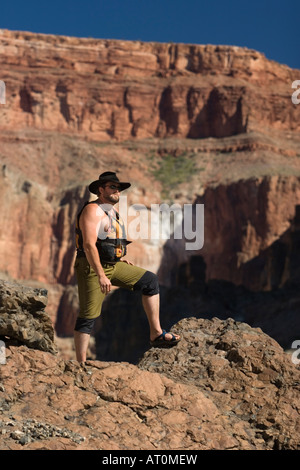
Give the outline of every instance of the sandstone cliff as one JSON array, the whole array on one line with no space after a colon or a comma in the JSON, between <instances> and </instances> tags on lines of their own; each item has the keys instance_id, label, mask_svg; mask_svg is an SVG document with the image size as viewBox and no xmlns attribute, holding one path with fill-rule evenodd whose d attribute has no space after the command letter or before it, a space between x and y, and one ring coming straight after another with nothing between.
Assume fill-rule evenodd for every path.
<instances>
[{"instance_id":1,"label":"sandstone cliff","mask_svg":"<svg viewBox=\"0 0 300 470\"><path fill-rule=\"evenodd\" d=\"M179 345L169 350L149 349L137 365L116 362L88 361L84 366L53 353L54 344L49 344L50 353L32 343L25 347L21 334L14 340L10 324L7 320L7 332L2 324L1 334L6 346L6 364L2 359L0 366L0 450L169 450L299 450L300 421L299 398L300 370L290 354L286 354L278 344L260 330L230 319L222 320L216 318L209 320L191 318L182 320L172 328L184 337ZM41 309L40 297L45 298L45 293L6 283L5 287L13 302L22 303L30 322L32 308ZM18 314L2 294L0 300L1 310L17 320ZM41 321L35 325L48 332L47 322ZM23 326L23 331L31 332L35 326Z\"/></svg>"},{"instance_id":2,"label":"sandstone cliff","mask_svg":"<svg viewBox=\"0 0 300 470\"><path fill-rule=\"evenodd\" d=\"M197 138L202 137L222 137L254 130L261 130L261 126L289 130L299 130L298 112L295 107L288 106L291 96L291 84L296 78L292 69L268 60L258 52L238 47L164 44L84 39L6 31L2 29L0 38L1 68L2 80L7 81L8 96L7 101L8 109L1 117L1 126L8 129L30 127L55 131L68 131L102 140L173 136Z\"/></svg>"},{"instance_id":3,"label":"sandstone cliff","mask_svg":"<svg viewBox=\"0 0 300 470\"><path fill-rule=\"evenodd\" d=\"M17 279L49 290L47 310L60 335L71 335L78 306L73 270L74 248L73 228L78 208L89 196L86 185L107 168L119 171L123 178L132 180L132 187L128 193L128 204L141 203L148 207L161 201L166 192L169 199L180 204L202 202L205 206L205 244L199 253L187 253L177 240L162 241L140 240L131 245L129 255L134 262L159 273L161 285L178 287L180 278L188 287L197 282L193 273L197 273L199 293L203 284L220 279L261 293L283 288L285 283L294 279L291 268L296 251L291 252L288 233L293 229L299 203L300 107L291 103L292 82L299 78L299 72L266 59L262 54L245 48L203 45L163 44L71 38L0 30L1 79L6 82L6 104L0 106L1 178L0 193L0 270L4 277ZM161 168L170 155L175 161L181 158L193 163L193 171L177 184L170 186L167 171L158 179L152 169ZM286 302L288 324L295 325L293 309L297 302L294 292L291 303ZM225 299L216 315L231 312L238 301ZM200 298L197 310L189 309L188 315L207 315ZM259 314L255 317L252 303L252 323L259 325ZM236 308L233 314L245 317L244 309ZM191 291L185 291L186 298L191 299ZM277 262L278 245L282 248ZM184 317L186 305L179 314ZM292 337L285 337L285 345Z\"/></svg>"}]
</instances>

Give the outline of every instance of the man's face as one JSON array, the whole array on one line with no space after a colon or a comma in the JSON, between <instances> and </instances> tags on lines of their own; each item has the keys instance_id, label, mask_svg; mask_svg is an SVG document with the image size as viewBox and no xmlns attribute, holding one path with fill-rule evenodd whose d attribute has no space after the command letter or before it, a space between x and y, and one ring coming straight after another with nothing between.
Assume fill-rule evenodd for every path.
<instances>
[{"instance_id":1,"label":"man's face","mask_svg":"<svg viewBox=\"0 0 300 470\"><path fill-rule=\"evenodd\" d=\"M106 184L104 188L100 188L100 194L103 200L112 204L115 204L119 202L120 185L118 183L110 182Z\"/></svg>"}]
</instances>

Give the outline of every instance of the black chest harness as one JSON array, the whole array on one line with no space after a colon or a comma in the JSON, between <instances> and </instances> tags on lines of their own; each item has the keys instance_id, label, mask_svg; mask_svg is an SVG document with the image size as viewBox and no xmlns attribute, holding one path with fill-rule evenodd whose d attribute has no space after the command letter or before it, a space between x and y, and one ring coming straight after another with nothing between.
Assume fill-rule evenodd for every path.
<instances>
[{"instance_id":1,"label":"black chest harness","mask_svg":"<svg viewBox=\"0 0 300 470\"><path fill-rule=\"evenodd\" d=\"M113 237L106 237L104 240L98 237L96 243L101 263L114 264L127 254L127 245L132 242L126 240L126 233L124 224L118 213L115 210L115 218L109 211L104 211L109 219L109 226L113 231ZM85 204L77 216L75 231L76 237L76 241L77 257L86 257L83 247L83 240L82 233L79 226L79 219L82 212L86 205L93 203L97 203L96 201L86 202Z\"/></svg>"}]
</instances>

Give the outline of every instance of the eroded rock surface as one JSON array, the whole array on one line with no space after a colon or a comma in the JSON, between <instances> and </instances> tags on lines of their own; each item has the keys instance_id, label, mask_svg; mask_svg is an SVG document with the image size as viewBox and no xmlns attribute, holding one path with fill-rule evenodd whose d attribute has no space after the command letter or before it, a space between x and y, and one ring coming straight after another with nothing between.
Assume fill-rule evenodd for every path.
<instances>
[{"instance_id":1,"label":"eroded rock surface","mask_svg":"<svg viewBox=\"0 0 300 470\"><path fill-rule=\"evenodd\" d=\"M239 429L243 428L254 437L257 446L261 438L266 448L297 448L299 444L296 430L300 424L299 408L300 372L292 361L290 356L285 353L277 342L257 328L252 328L245 323L236 322L231 319L221 321L216 318L209 320L190 318L178 322L173 330L182 334L183 338L179 348L168 351L149 350L140 362L139 367L162 374L182 383L196 385L231 422L233 427ZM244 435L233 432L238 439L246 439Z\"/></svg>"},{"instance_id":2,"label":"eroded rock surface","mask_svg":"<svg viewBox=\"0 0 300 470\"><path fill-rule=\"evenodd\" d=\"M197 320L191 317L176 324L173 329L181 333L184 337L177 347L170 350L149 350L137 366L133 364L90 361L83 366L74 361L66 361L53 354L7 343L7 363L0 366L0 449L37 449L168 450L251 449L299 449L299 394L300 372L276 342L259 330L231 320Z\"/></svg>"},{"instance_id":3,"label":"eroded rock surface","mask_svg":"<svg viewBox=\"0 0 300 470\"><path fill-rule=\"evenodd\" d=\"M9 282L0 280L0 335L19 341L29 347L53 353L58 352L54 343L54 335L53 326L49 315L44 311L47 304L47 291L43 289L32 288Z\"/></svg>"}]
</instances>

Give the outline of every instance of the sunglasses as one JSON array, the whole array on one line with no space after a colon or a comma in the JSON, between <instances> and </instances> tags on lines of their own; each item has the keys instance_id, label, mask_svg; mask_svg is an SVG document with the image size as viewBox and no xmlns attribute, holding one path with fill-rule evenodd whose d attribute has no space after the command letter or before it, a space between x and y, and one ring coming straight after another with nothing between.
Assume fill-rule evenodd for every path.
<instances>
[{"instance_id":1,"label":"sunglasses","mask_svg":"<svg viewBox=\"0 0 300 470\"><path fill-rule=\"evenodd\" d=\"M106 187L108 187L113 190L117 190L120 191L121 189L121 187L119 186L117 186L113 184L111 185L106 185Z\"/></svg>"}]
</instances>

